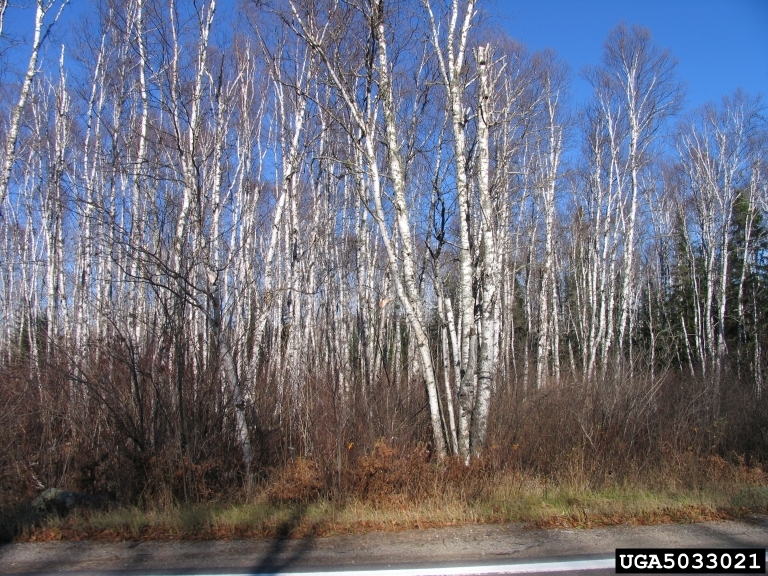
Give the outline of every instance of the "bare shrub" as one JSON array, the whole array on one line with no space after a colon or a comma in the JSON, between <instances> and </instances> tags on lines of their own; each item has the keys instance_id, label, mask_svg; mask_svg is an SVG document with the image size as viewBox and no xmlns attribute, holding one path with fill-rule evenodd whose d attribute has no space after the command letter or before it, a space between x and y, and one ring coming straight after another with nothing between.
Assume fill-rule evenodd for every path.
<instances>
[{"instance_id":1,"label":"bare shrub","mask_svg":"<svg viewBox=\"0 0 768 576\"><path fill-rule=\"evenodd\" d=\"M305 504L316 499L323 488L323 484L320 471L316 461L300 457L290 461L272 476L267 490L267 494L270 501L279 504L296 503Z\"/></svg>"},{"instance_id":2,"label":"bare shrub","mask_svg":"<svg viewBox=\"0 0 768 576\"><path fill-rule=\"evenodd\" d=\"M598 487L615 483L654 484L675 481L688 485L759 477L767 446L754 433L767 418L762 402L749 401L749 386L734 379L721 386L721 396L713 396L712 388L699 378L670 371L652 380L641 373L628 382L617 378L594 383L584 383L575 378L557 385L551 384L538 390L522 390L516 385L500 387L491 425L491 442L498 447L497 457L503 468L521 470L554 480Z\"/></svg>"},{"instance_id":3,"label":"bare shrub","mask_svg":"<svg viewBox=\"0 0 768 576\"><path fill-rule=\"evenodd\" d=\"M428 452L425 445L420 443L412 447L395 447L380 439L375 444L370 454L360 457L356 463L354 489L356 494L365 499L375 503L382 503L395 494L411 499L422 495L433 474L428 463Z\"/></svg>"}]
</instances>

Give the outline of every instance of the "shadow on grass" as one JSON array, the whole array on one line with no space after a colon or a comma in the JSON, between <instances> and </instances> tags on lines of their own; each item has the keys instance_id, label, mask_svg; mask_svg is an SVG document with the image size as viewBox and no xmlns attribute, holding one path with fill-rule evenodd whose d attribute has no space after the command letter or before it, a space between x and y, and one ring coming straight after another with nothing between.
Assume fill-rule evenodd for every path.
<instances>
[{"instance_id":1,"label":"shadow on grass","mask_svg":"<svg viewBox=\"0 0 768 576\"><path fill-rule=\"evenodd\" d=\"M315 526L299 539L291 537L301 525L307 510L307 505L300 505L293 512L289 518L284 521L277 527L276 534L269 548L258 563L249 569L254 573L277 573L288 569L300 562L305 555L312 549L316 535Z\"/></svg>"}]
</instances>

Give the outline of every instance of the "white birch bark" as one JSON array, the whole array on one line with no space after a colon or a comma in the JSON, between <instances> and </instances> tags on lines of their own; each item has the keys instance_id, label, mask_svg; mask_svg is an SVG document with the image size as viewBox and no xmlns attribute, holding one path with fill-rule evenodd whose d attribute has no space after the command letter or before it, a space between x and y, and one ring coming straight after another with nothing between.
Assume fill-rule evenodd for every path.
<instances>
[{"instance_id":1,"label":"white birch bark","mask_svg":"<svg viewBox=\"0 0 768 576\"><path fill-rule=\"evenodd\" d=\"M8 0L0 0L0 38L2 38L5 15L8 5Z\"/></svg>"},{"instance_id":2,"label":"white birch bark","mask_svg":"<svg viewBox=\"0 0 768 576\"><path fill-rule=\"evenodd\" d=\"M470 203L469 178L469 169L466 146L466 133L469 113L464 104L464 96L467 86L463 73L469 33L475 13L474 0L467 2L462 14L462 3L458 0L453 0L451 4L447 36L442 42L438 21L430 1L424 0L424 5L429 15L431 30L431 40L436 53L447 97L447 112L450 116L453 138L457 203L459 210L459 281L458 312L461 319L460 341L461 351L461 377L462 387L458 394L461 407L459 419L459 454L466 461L471 453L469 430L472 424L472 415L475 404L475 376L465 377L470 354L470 332L475 323L475 297L473 291L474 274L471 247L471 229L472 207Z\"/></svg>"},{"instance_id":3,"label":"white birch bark","mask_svg":"<svg viewBox=\"0 0 768 576\"><path fill-rule=\"evenodd\" d=\"M555 68L556 64L550 60L541 72L542 76L541 83L543 100L542 137L546 139L538 154L542 167L541 181L537 187L540 191L544 215L544 256L540 296L539 339L537 349L537 387L541 388L544 378L550 374L549 366L551 362L553 376L559 382L559 316L554 252L556 192L563 136L561 124L558 117L560 113L560 85L562 72Z\"/></svg>"},{"instance_id":4,"label":"white birch bark","mask_svg":"<svg viewBox=\"0 0 768 576\"><path fill-rule=\"evenodd\" d=\"M19 130L22 117L33 82L39 71L38 59L44 43L67 3L66 0L56 9L57 0L36 0L36 4L34 24L34 33L30 55L27 68L17 101L11 112L2 161L2 172L0 172L0 207L3 204L8 193L8 188L16 158ZM7 1L0 5L0 33L7 6ZM45 19L49 12L54 12L54 16L46 23Z\"/></svg>"},{"instance_id":5,"label":"white birch bark","mask_svg":"<svg viewBox=\"0 0 768 576\"><path fill-rule=\"evenodd\" d=\"M704 257L704 301L701 312L702 352L699 354L704 364L707 357L717 385L727 350L725 335L729 275L731 227L738 186L742 184L747 168L747 134L755 117L755 105L738 92L731 98L724 99L722 108L716 109L710 105L701 110L691 118L691 128L683 132L678 139L678 148L695 212L696 235L700 238L700 248ZM693 245L689 236L686 242L693 253ZM695 263L695 256L691 255L690 261Z\"/></svg>"},{"instance_id":6,"label":"white birch bark","mask_svg":"<svg viewBox=\"0 0 768 576\"><path fill-rule=\"evenodd\" d=\"M479 91L477 146L478 150L478 178L477 185L481 211L480 220L480 263L481 301L480 348L476 404L474 408L472 425L471 454L476 457L482 453L486 440L491 394L496 374L496 361L497 333L496 312L499 284L495 217L496 212L491 195L490 170L490 128L494 120L493 100L494 82L492 67L492 53L489 46L482 46L477 49L476 58L478 69Z\"/></svg>"}]
</instances>

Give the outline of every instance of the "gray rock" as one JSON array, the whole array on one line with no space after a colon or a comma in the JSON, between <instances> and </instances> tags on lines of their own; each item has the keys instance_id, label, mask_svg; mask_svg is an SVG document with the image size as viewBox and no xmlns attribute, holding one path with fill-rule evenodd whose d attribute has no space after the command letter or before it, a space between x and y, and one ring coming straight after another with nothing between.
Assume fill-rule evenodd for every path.
<instances>
[{"instance_id":1,"label":"gray rock","mask_svg":"<svg viewBox=\"0 0 768 576\"><path fill-rule=\"evenodd\" d=\"M102 509L108 507L110 503L106 498L82 493L66 491L56 488L48 488L39 496L32 501L31 506L33 512L40 514L50 514L54 513L60 516L64 516L76 508Z\"/></svg>"}]
</instances>

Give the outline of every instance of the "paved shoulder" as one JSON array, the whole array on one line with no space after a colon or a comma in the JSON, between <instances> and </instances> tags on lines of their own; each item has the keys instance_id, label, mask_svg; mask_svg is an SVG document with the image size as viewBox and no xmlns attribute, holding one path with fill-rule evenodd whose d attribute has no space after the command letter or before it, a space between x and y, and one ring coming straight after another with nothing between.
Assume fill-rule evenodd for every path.
<instances>
[{"instance_id":1,"label":"paved shoulder","mask_svg":"<svg viewBox=\"0 0 768 576\"><path fill-rule=\"evenodd\" d=\"M302 571L306 568L384 566L429 562L452 563L478 562L485 565L530 559L611 555L616 548L639 547L766 547L768 543L768 516L757 516L740 521L727 521L680 525L642 526L621 526L592 529L530 530L517 524L495 525L477 525L393 533L375 533L320 538L194 542L146 542L102 543L74 542L13 544L0 546L0 573L111 571L115 570L220 572L224 569L253 572Z\"/></svg>"}]
</instances>

